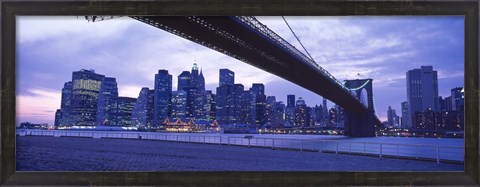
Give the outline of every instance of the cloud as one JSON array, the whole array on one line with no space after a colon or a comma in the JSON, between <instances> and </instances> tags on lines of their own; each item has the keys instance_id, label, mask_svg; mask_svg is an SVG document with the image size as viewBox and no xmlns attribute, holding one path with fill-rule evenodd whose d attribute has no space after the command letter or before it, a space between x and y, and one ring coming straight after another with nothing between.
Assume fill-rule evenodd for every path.
<instances>
[{"instance_id":1,"label":"cloud","mask_svg":"<svg viewBox=\"0 0 480 187\"><path fill-rule=\"evenodd\" d=\"M31 122L38 123L36 122L42 123L46 122L50 124L53 124L55 112L60 106L61 97L61 93L55 90L51 90L38 88L36 89L31 89L27 90L32 94L30 95L17 95L16 100L16 109L17 123L22 122L25 120L32 120Z\"/></svg>"}]
</instances>

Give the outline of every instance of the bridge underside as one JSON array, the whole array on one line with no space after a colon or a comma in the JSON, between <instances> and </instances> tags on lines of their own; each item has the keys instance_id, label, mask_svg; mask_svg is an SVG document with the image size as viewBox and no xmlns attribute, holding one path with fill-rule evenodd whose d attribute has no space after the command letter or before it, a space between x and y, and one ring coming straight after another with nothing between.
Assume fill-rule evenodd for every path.
<instances>
[{"instance_id":1,"label":"bridge underside","mask_svg":"<svg viewBox=\"0 0 480 187\"><path fill-rule=\"evenodd\" d=\"M318 68L301 60L301 58L289 49L279 44L261 32L261 27L253 26L241 21L239 17L223 16L208 16L204 17L186 16L132 16L132 18L146 23L194 42L225 54L280 77L309 90L337 104L347 111L352 114L363 114L367 111L366 107L357 100L329 77L319 72Z\"/></svg>"}]
</instances>

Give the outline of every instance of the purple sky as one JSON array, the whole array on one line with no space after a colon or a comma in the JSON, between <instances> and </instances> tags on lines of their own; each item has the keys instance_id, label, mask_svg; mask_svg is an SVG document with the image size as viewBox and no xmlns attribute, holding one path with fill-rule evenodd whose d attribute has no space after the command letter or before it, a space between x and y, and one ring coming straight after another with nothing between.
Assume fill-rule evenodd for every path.
<instances>
[{"instance_id":1,"label":"purple sky","mask_svg":"<svg viewBox=\"0 0 480 187\"><path fill-rule=\"evenodd\" d=\"M207 89L215 91L218 84L218 69L227 68L235 72L235 82L243 84L247 90L254 83L265 83L266 95L274 95L277 99L286 102L286 94L294 94L305 99L307 105L321 104L322 97L271 74L215 51L127 17L93 23L85 21L84 17L18 16L17 24L17 124L24 121L53 124L55 111L60 105L61 91L64 82L71 80L71 72L83 69L93 69L98 73L117 78L120 96L137 97L141 87L153 87L154 74L160 69L167 69L173 77L173 87L176 91L177 77L183 70L190 70L195 61L203 71ZM432 65L439 75L439 96L449 96L451 88L464 86L464 18L460 16L360 16L356 17L340 16L338 17L285 17L290 25L317 63L341 81L345 79L370 78L374 79L373 85L376 111L381 120L385 120L388 105L397 110L397 115L401 115L400 103L406 100L405 73L409 70L418 68L423 65ZM281 17L258 17L259 20L299 49L301 48Z\"/></svg>"}]
</instances>

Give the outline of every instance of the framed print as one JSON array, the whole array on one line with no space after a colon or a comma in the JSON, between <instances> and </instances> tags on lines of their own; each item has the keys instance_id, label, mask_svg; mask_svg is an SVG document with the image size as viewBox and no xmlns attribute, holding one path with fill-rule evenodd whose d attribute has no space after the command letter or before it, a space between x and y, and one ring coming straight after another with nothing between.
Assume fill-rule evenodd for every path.
<instances>
[{"instance_id":1,"label":"framed print","mask_svg":"<svg viewBox=\"0 0 480 187\"><path fill-rule=\"evenodd\" d=\"M238 2L234 1L196 2L192 1L124 2L54 2L48 1L28 2L2 1L1 130L1 183L5 185L227 185L439 185L473 185L478 183L478 1L452 2L445 1L379 2L318 2L304 1Z\"/></svg>"}]
</instances>

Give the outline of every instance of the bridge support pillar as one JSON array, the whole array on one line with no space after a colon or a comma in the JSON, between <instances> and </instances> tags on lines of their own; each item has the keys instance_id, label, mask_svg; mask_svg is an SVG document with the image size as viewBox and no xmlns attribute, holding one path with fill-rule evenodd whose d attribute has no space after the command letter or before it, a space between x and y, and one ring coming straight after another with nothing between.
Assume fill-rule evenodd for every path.
<instances>
[{"instance_id":1,"label":"bridge support pillar","mask_svg":"<svg viewBox=\"0 0 480 187\"><path fill-rule=\"evenodd\" d=\"M345 113L344 120L345 118L344 134L345 136L354 137L374 137L375 135L375 117L373 111L368 110L370 111L362 113Z\"/></svg>"}]
</instances>

